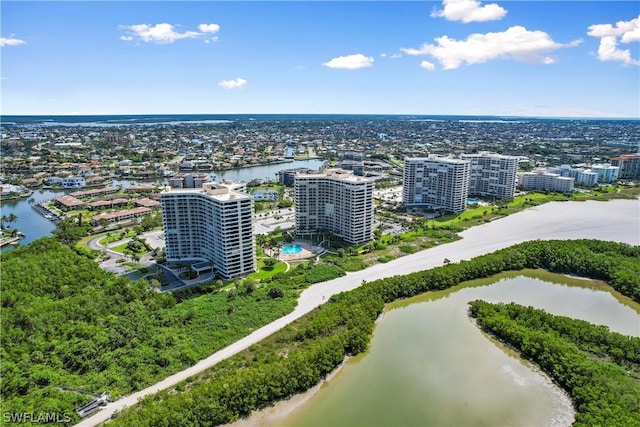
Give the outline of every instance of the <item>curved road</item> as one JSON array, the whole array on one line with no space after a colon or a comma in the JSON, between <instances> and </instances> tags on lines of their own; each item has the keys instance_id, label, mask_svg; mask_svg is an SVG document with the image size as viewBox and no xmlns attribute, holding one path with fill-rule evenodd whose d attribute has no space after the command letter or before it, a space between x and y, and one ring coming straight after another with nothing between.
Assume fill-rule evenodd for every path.
<instances>
[{"instance_id":1,"label":"curved road","mask_svg":"<svg viewBox=\"0 0 640 427\"><path fill-rule=\"evenodd\" d=\"M367 281L424 270L442 265L444 258L456 262L469 259L526 241L540 239L574 239L589 238L622 242L640 246L640 200L613 200L608 202L552 202L517 213L461 232L463 239L402 257L385 264L378 264L364 270L350 273L340 278L314 285L303 291L293 312L259 329L231 345L202 360L193 366L173 375L145 389L110 403L94 415L81 421L77 426L94 426L109 420L114 413L136 404L139 399L171 387L184 380L205 370L268 336L322 304L332 295L353 289Z\"/></svg>"}]
</instances>

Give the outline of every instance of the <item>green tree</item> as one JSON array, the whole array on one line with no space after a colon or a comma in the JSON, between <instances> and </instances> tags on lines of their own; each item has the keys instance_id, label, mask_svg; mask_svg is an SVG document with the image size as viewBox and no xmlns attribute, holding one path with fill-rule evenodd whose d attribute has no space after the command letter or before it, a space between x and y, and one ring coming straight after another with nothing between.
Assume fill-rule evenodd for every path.
<instances>
[{"instance_id":1,"label":"green tree","mask_svg":"<svg viewBox=\"0 0 640 427\"><path fill-rule=\"evenodd\" d=\"M266 270L273 270L273 269L277 262L277 260L273 258L268 258L263 261L264 262L264 266Z\"/></svg>"},{"instance_id":2,"label":"green tree","mask_svg":"<svg viewBox=\"0 0 640 427\"><path fill-rule=\"evenodd\" d=\"M268 296L273 299L277 298L281 298L285 296L285 294L284 290L278 287L274 287L268 290Z\"/></svg>"}]
</instances>

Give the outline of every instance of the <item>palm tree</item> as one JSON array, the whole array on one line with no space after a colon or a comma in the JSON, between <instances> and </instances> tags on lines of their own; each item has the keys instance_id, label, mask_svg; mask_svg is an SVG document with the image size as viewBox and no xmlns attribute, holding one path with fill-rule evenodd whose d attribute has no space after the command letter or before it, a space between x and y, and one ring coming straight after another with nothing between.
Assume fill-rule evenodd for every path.
<instances>
[{"instance_id":1,"label":"palm tree","mask_svg":"<svg viewBox=\"0 0 640 427\"><path fill-rule=\"evenodd\" d=\"M17 220L17 216L13 213L10 213L6 219L6 223L7 222L11 224L15 223Z\"/></svg>"}]
</instances>

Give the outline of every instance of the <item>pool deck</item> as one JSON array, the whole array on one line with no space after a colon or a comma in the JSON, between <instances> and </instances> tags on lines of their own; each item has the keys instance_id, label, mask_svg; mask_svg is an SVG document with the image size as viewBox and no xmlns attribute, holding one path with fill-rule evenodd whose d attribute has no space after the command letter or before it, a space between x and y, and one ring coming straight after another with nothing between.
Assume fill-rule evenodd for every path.
<instances>
[{"instance_id":1,"label":"pool deck","mask_svg":"<svg viewBox=\"0 0 640 427\"><path fill-rule=\"evenodd\" d=\"M310 242L297 240L287 244L285 246L297 245L301 247L301 251L298 253L293 253L287 254L280 252L278 259L281 261L290 261L306 259L313 257L317 252L317 248L313 246Z\"/></svg>"}]
</instances>

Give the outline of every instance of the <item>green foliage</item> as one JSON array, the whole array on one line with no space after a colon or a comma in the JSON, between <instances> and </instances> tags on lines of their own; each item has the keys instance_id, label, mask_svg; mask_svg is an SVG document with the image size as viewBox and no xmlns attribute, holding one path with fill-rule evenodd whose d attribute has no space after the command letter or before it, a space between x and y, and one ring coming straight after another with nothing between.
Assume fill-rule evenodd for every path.
<instances>
[{"instance_id":1,"label":"green foliage","mask_svg":"<svg viewBox=\"0 0 640 427\"><path fill-rule=\"evenodd\" d=\"M75 393L61 392L57 387L69 387L93 392L110 391L115 398L153 383L187 366L246 335L256 328L291 311L296 303L291 289L300 289L312 282L327 280L344 275L344 270L332 265L309 265L275 275L267 284L248 292L246 287L237 289L235 299L229 299L226 292L217 293L215 285L193 288L172 295L155 292L143 281L136 282L104 272L92 262L50 238L45 238L1 255L2 311L2 411L21 412L45 408L70 413L82 402ZM538 268L605 280L622 293L640 302L640 248L609 242L582 240L576 241L529 242L457 264L451 264L423 272L371 282L351 292L334 296L325 304L259 344L205 373L206 381L192 383L178 394L161 393L148 399L116 422L122 425L158 425L211 424L228 422L255 409L308 388L341 363L345 355L356 354L366 349L375 321L385 303L431 290L444 289L466 280L490 276L501 271ZM282 290L282 297L270 298L270 289Z\"/></svg>"},{"instance_id":2,"label":"green foliage","mask_svg":"<svg viewBox=\"0 0 640 427\"><path fill-rule=\"evenodd\" d=\"M277 203L278 208L287 208L293 206L293 201L286 199L282 199Z\"/></svg>"},{"instance_id":3,"label":"green foliage","mask_svg":"<svg viewBox=\"0 0 640 427\"><path fill-rule=\"evenodd\" d=\"M361 256L351 256L349 257L339 255L341 254L334 255L333 254L324 256L324 261L331 263L340 268L346 271L356 271L361 270L367 267L367 265L364 260Z\"/></svg>"},{"instance_id":4,"label":"green foliage","mask_svg":"<svg viewBox=\"0 0 640 427\"><path fill-rule=\"evenodd\" d=\"M278 262L276 259L272 258L268 258L264 260L264 265L265 269L270 270L272 270L277 262Z\"/></svg>"},{"instance_id":5,"label":"green foliage","mask_svg":"<svg viewBox=\"0 0 640 427\"><path fill-rule=\"evenodd\" d=\"M317 283L329 280L346 275L345 274L345 271L338 267L331 265L320 265L312 268L307 271L304 275L304 281L309 284Z\"/></svg>"},{"instance_id":6,"label":"green foliage","mask_svg":"<svg viewBox=\"0 0 640 427\"><path fill-rule=\"evenodd\" d=\"M578 274L586 277L603 278L629 295L638 295L640 290L640 248L617 243L588 240L570 241L528 242L457 264L451 264L426 271L369 282L352 291L335 295L326 303L259 343L208 370L190 385L189 389L181 392L176 390L160 393L143 401L137 407L127 410L113 421L114 425L131 426L144 426L186 424L218 425L233 421L250 413L313 386L329 372L340 364L346 355L356 354L366 349L377 317L381 313L384 303L419 294L429 290L445 289L467 280L488 277L505 270L519 270L525 268L547 268L551 266L559 272ZM607 341L612 357L629 362L637 360L639 352L635 343L628 347L616 338ZM586 419L580 419L581 425L610 425L600 419ZM639 401L635 394L614 395L636 405ZM606 408L623 413L616 406ZM599 404L597 395L591 404ZM633 420L618 418L635 425ZM620 270L627 273L620 279ZM621 388L630 387L627 381ZM599 382L608 380L599 376ZM556 347L550 347L552 354ZM298 277L293 275L285 279Z\"/></svg>"},{"instance_id":7,"label":"green foliage","mask_svg":"<svg viewBox=\"0 0 640 427\"><path fill-rule=\"evenodd\" d=\"M284 297L285 293L284 290L278 287L272 287L274 288L270 288L268 292L268 296L271 298L280 298Z\"/></svg>"},{"instance_id":8,"label":"green foliage","mask_svg":"<svg viewBox=\"0 0 640 427\"><path fill-rule=\"evenodd\" d=\"M378 262L382 263L386 263L391 261L396 258L392 255L385 255L378 258Z\"/></svg>"},{"instance_id":9,"label":"green foliage","mask_svg":"<svg viewBox=\"0 0 640 427\"><path fill-rule=\"evenodd\" d=\"M162 227L162 216L160 212L149 215L146 215L141 219L140 226L143 231L148 231L152 230L156 228Z\"/></svg>"},{"instance_id":10,"label":"green foliage","mask_svg":"<svg viewBox=\"0 0 640 427\"><path fill-rule=\"evenodd\" d=\"M537 241L527 242L470 260L448 265L433 269L389 278L382 281L372 282L372 286L379 287L386 303L432 290L443 290L463 281L491 276L502 271L530 268L539 268L558 273L567 273L606 281L618 291L640 303L640 247L617 243L594 240L576 240L572 241Z\"/></svg>"},{"instance_id":11,"label":"green foliage","mask_svg":"<svg viewBox=\"0 0 640 427\"><path fill-rule=\"evenodd\" d=\"M482 301L470 302L470 312L478 321L479 326L517 349L525 357L536 363L571 395L577 411L574 426L594 426L599 425L627 427L640 425L640 384L638 380L640 373L640 338L627 336L612 332L605 326L594 325L584 321L549 314L541 310L514 304L492 304Z\"/></svg>"},{"instance_id":12,"label":"green foliage","mask_svg":"<svg viewBox=\"0 0 640 427\"><path fill-rule=\"evenodd\" d=\"M417 249L415 246L409 245L401 245L400 244L399 249L401 252L409 254L414 253L418 250Z\"/></svg>"},{"instance_id":13,"label":"green foliage","mask_svg":"<svg viewBox=\"0 0 640 427\"><path fill-rule=\"evenodd\" d=\"M84 223L77 221L73 218L67 218L58 222L56 228L53 232L54 237L64 244L72 245L80 240L88 234L93 227L86 221Z\"/></svg>"},{"instance_id":14,"label":"green foliage","mask_svg":"<svg viewBox=\"0 0 640 427\"><path fill-rule=\"evenodd\" d=\"M186 290L172 294L155 292L145 280L134 281L105 272L92 261L52 238L44 238L0 255L2 292L0 297L2 306L1 341L2 373L1 394L3 411L20 413L50 411L70 414L88 399L71 392L63 392L57 387L67 387L94 393L108 391L116 398L152 384L171 374L181 370L246 335L257 328L290 312L296 305L295 297L286 295L277 299L269 299L266 289L245 287L235 300L229 301L225 292L215 293L215 284Z\"/></svg>"},{"instance_id":15,"label":"green foliage","mask_svg":"<svg viewBox=\"0 0 640 427\"><path fill-rule=\"evenodd\" d=\"M247 415L254 409L264 407L274 401L283 399L312 387L342 362L346 354L357 354L366 349L376 319L383 307L381 299L370 291L360 294L342 294L334 297L322 307L231 359L225 360L190 384L189 388L178 387L182 392L163 392L143 400L137 408L128 411L111 421L115 426L188 425L220 425Z\"/></svg>"}]
</instances>

